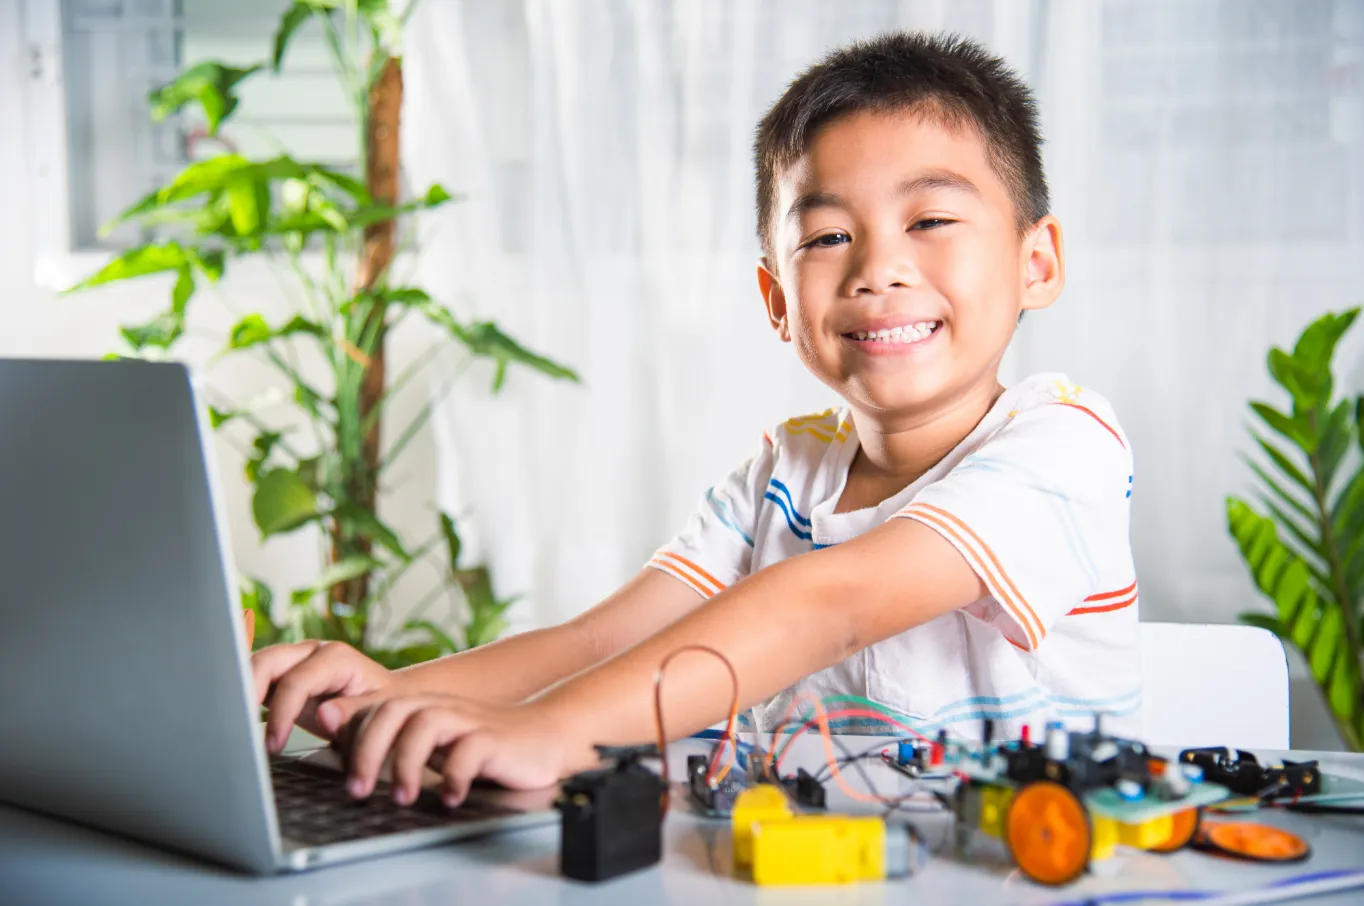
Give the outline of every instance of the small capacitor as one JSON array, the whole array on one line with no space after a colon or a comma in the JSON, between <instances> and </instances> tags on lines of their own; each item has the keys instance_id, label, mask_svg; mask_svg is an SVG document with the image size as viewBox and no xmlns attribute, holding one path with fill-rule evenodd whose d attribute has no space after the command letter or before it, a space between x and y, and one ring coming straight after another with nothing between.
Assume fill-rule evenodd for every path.
<instances>
[{"instance_id":1,"label":"small capacitor","mask_svg":"<svg viewBox=\"0 0 1364 906\"><path fill-rule=\"evenodd\" d=\"M1047 724L1045 734L1045 754L1048 759L1054 761L1065 761L1069 756L1069 734L1066 730L1064 724L1059 721L1052 721Z\"/></svg>"}]
</instances>

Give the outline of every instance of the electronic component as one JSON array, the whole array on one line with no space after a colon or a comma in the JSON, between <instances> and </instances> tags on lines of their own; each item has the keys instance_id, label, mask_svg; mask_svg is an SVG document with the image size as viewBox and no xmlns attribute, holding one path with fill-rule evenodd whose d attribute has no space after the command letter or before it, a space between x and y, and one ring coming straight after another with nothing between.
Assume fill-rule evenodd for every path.
<instances>
[{"instance_id":1,"label":"electronic component","mask_svg":"<svg viewBox=\"0 0 1364 906\"><path fill-rule=\"evenodd\" d=\"M824 816L808 815L760 820L752 828L752 879L758 885L798 885L839 884L906 876L926 862L926 849L905 824L888 824L877 816Z\"/></svg>"},{"instance_id":2,"label":"electronic component","mask_svg":"<svg viewBox=\"0 0 1364 906\"><path fill-rule=\"evenodd\" d=\"M1180 753L1179 762L1200 767L1206 780L1225 786L1237 793L1265 798L1295 797L1319 793L1321 789L1321 775L1316 761L1300 762L1284 761L1279 768L1261 764L1251 752L1223 747L1186 749Z\"/></svg>"},{"instance_id":3,"label":"electronic component","mask_svg":"<svg viewBox=\"0 0 1364 906\"><path fill-rule=\"evenodd\" d=\"M724 779L707 783L706 778L713 755L689 755L687 759L686 789L688 801L700 812L711 817L726 817L731 814L736 799L747 787L744 777L732 773ZM750 765L759 759L749 759Z\"/></svg>"},{"instance_id":4,"label":"electronic component","mask_svg":"<svg viewBox=\"0 0 1364 906\"><path fill-rule=\"evenodd\" d=\"M660 756L657 746L595 747L603 760L615 763L606 767L576 774L563 781L561 798L555 803L561 814L561 873L567 877L585 881L602 881L657 863L662 853L662 822L667 786L659 776L640 763L641 758Z\"/></svg>"},{"instance_id":5,"label":"electronic component","mask_svg":"<svg viewBox=\"0 0 1364 906\"><path fill-rule=\"evenodd\" d=\"M732 836L734 864L738 869L751 865L753 830L759 822L793 817L793 813L787 795L774 784L762 784L744 791L735 801L731 815Z\"/></svg>"},{"instance_id":6,"label":"electronic component","mask_svg":"<svg viewBox=\"0 0 1364 906\"><path fill-rule=\"evenodd\" d=\"M795 777L785 778L780 781L787 793L799 806L809 809L823 810L827 807L826 800L826 793L824 785L801 767Z\"/></svg>"}]
</instances>

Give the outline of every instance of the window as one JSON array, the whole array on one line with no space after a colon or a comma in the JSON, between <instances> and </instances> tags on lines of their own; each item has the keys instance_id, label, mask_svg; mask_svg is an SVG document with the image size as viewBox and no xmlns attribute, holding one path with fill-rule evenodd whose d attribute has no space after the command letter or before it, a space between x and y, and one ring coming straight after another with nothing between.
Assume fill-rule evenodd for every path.
<instances>
[{"instance_id":1,"label":"window","mask_svg":"<svg viewBox=\"0 0 1364 906\"><path fill-rule=\"evenodd\" d=\"M278 0L105 0L27 0L25 22L34 82L29 110L35 181L43 198L54 200L41 215L37 238L39 257L123 247L148 239L132 226L123 226L102 237L98 229L147 192L169 180L186 162L230 148L252 157L284 153L352 170L359 138L353 114L334 75L321 32L310 22L295 35L281 76L260 74L240 85L241 109L214 140L207 137L197 110L190 109L159 124L151 121L146 100L148 92L174 78L183 69L210 58L241 67L268 61L274 32L285 4Z\"/></svg>"}]
</instances>

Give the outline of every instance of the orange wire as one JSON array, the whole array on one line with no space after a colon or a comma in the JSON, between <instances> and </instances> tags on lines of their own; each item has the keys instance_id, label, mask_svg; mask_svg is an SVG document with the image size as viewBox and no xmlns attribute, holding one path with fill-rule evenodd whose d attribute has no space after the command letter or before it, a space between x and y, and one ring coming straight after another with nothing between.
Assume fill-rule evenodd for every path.
<instances>
[{"instance_id":1,"label":"orange wire","mask_svg":"<svg viewBox=\"0 0 1364 906\"><path fill-rule=\"evenodd\" d=\"M888 797L863 793L852 787L842 776L827 719L827 713L821 700L810 692L803 690L793 698L788 714L798 700L807 700L812 704L820 734L823 739L827 762L833 777L845 794L854 800L882 804L900 801L897 797ZM773 752L769 752L768 772L772 770L772 757L775 751L775 741L776 731L774 731ZM788 719L784 718L783 723Z\"/></svg>"},{"instance_id":2,"label":"orange wire","mask_svg":"<svg viewBox=\"0 0 1364 906\"><path fill-rule=\"evenodd\" d=\"M736 671L729 659L716 649L705 645L695 644L681 647L669 653L660 664L655 679L655 702L658 745L662 762L662 775L666 786L670 786L670 776L666 751L667 741L663 715L662 686L666 668L677 655L690 651L699 651L713 655L722 662L730 674L733 692L726 730L708 767L705 780L708 785L724 778L730 770L732 759L727 760L723 770L716 772L718 757L726 741L730 742L732 751L737 749L736 721L739 708L739 683Z\"/></svg>"}]
</instances>

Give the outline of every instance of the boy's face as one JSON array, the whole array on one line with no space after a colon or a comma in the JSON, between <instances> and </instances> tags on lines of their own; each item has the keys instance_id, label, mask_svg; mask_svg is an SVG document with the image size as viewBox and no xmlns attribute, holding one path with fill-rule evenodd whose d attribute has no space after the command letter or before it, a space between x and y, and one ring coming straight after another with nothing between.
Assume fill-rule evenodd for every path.
<instances>
[{"instance_id":1,"label":"boy's face","mask_svg":"<svg viewBox=\"0 0 1364 906\"><path fill-rule=\"evenodd\" d=\"M860 112L834 121L821 130L806 156L779 176L772 239L775 262L765 258L758 275L772 321L783 340L793 342L805 366L863 413L891 422L929 417L977 390L994 392L998 364L1014 332L1021 311L1049 306L1065 283L1060 225L1049 215L1020 237L1012 197L987 160L985 144L973 128L948 129L931 116Z\"/></svg>"}]
</instances>

